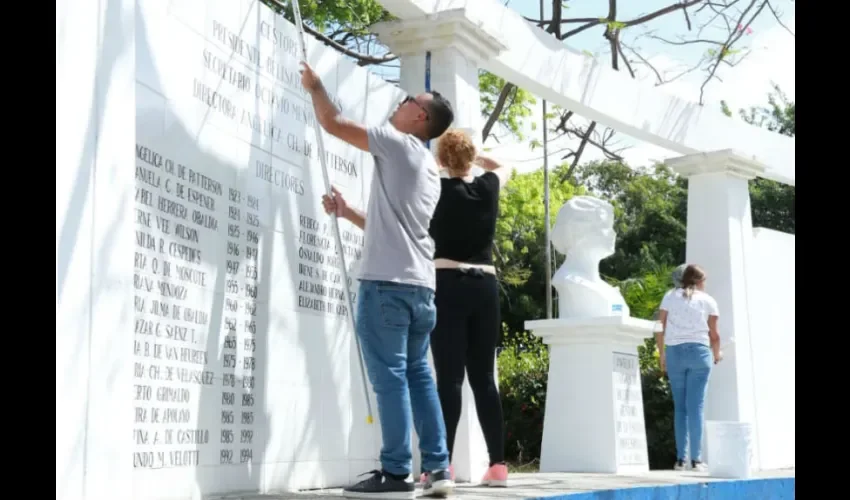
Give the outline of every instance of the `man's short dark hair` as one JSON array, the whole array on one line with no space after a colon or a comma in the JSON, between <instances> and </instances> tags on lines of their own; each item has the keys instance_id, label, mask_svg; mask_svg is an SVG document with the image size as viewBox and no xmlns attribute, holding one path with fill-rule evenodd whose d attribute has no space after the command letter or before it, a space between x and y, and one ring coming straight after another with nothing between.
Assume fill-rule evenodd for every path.
<instances>
[{"instance_id":1,"label":"man's short dark hair","mask_svg":"<svg viewBox=\"0 0 850 500\"><path fill-rule=\"evenodd\" d=\"M450 102L438 92L431 90L432 99L429 103L428 109L429 119L427 132L429 139L434 139L439 137L449 128L453 121L454 115L452 107Z\"/></svg>"}]
</instances>

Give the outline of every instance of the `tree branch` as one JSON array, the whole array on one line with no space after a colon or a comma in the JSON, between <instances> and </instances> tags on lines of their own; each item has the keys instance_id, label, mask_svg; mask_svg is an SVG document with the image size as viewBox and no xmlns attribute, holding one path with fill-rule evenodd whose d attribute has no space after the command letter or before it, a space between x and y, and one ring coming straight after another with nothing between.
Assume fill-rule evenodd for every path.
<instances>
[{"instance_id":1,"label":"tree branch","mask_svg":"<svg viewBox=\"0 0 850 500\"><path fill-rule=\"evenodd\" d=\"M629 71L630 75L634 80L635 77L635 73L628 59L625 55L623 51L622 42L621 44L619 37L619 33L615 39L616 43L616 49L623 61Z\"/></svg>"},{"instance_id":2,"label":"tree branch","mask_svg":"<svg viewBox=\"0 0 850 500\"><path fill-rule=\"evenodd\" d=\"M562 19L558 22L562 24L577 23L584 23L589 22L598 21L598 18L569 18L567 19ZM555 22L555 18L547 20L530 18L526 16L523 16L525 20L535 23L540 24L547 24Z\"/></svg>"},{"instance_id":3,"label":"tree branch","mask_svg":"<svg viewBox=\"0 0 850 500\"><path fill-rule=\"evenodd\" d=\"M724 58L730 54L731 48L744 34L752 23L767 5L767 0L763 1L746 23L744 20L753 8L758 0L751 0L749 4L740 15L736 24L736 29L730 33L710 68L707 77L700 86L700 96L699 103L704 105L704 99L705 89L707 85L715 76L716 72Z\"/></svg>"},{"instance_id":4,"label":"tree branch","mask_svg":"<svg viewBox=\"0 0 850 500\"><path fill-rule=\"evenodd\" d=\"M501 114L511 90L515 87L512 83L507 83L502 89L494 106L493 110L488 117L482 130L482 143L486 141L489 136L492 129Z\"/></svg>"},{"instance_id":5,"label":"tree branch","mask_svg":"<svg viewBox=\"0 0 850 500\"><path fill-rule=\"evenodd\" d=\"M586 30L605 23L607 20L601 19L603 20L598 19L590 21L582 26L569 31L562 35L559 39L563 40L580 33Z\"/></svg>"},{"instance_id":6,"label":"tree branch","mask_svg":"<svg viewBox=\"0 0 850 500\"><path fill-rule=\"evenodd\" d=\"M625 27L629 27L645 23L661 16L668 14L677 10L683 10L700 3L707 1L708 0L685 0L678 3L667 6L652 13L645 15L624 23Z\"/></svg>"},{"instance_id":7,"label":"tree branch","mask_svg":"<svg viewBox=\"0 0 850 500\"><path fill-rule=\"evenodd\" d=\"M305 31L317 38L327 45L343 54L356 59L358 65L363 66L375 64L383 64L398 59L396 55L389 53L383 56L376 57L360 53L347 48L321 33L308 26L307 24L302 22Z\"/></svg>"},{"instance_id":8,"label":"tree branch","mask_svg":"<svg viewBox=\"0 0 850 500\"><path fill-rule=\"evenodd\" d=\"M574 154L574 158L572 163L566 173L562 177L561 181L563 182L569 179L572 175L574 171L577 166L586 146L590 139L590 136L595 128L597 122L593 121L590 124L577 150Z\"/></svg>"},{"instance_id":9,"label":"tree branch","mask_svg":"<svg viewBox=\"0 0 850 500\"><path fill-rule=\"evenodd\" d=\"M561 115L560 123L556 126L555 131L562 131L565 133L567 133L566 127L567 123L573 115L575 113L572 111L568 111Z\"/></svg>"},{"instance_id":10,"label":"tree branch","mask_svg":"<svg viewBox=\"0 0 850 500\"><path fill-rule=\"evenodd\" d=\"M617 48L617 38L619 33L619 29L614 27L613 23L609 23L606 27L603 37L608 40L611 50L611 63L612 69L619 71L618 60L619 52ZM617 0L609 0L609 10L607 19L614 21L617 17Z\"/></svg>"},{"instance_id":11,"label":"tree branch","mask_svg":"<svg viewBox=\"0 0 850 500\"><path fill-rule=\"evenodd\" d=\"M722 46L724 42L714 41L716 40L700 39L684 40L674 41L668 40L664 38L650 34L649 37L656 40L672 45L686 45L702 43L711 44Z\"/></svg>"},{"instance_id":12,"label":"tree branch","mask_svg":"<svg viewBox=\"0 0 850 500\"><path fill-rule=\"evenodd\" d=\"M780 15L770 2L768 0L767 5L777 22L792 36L796 37L795 36L794 32L789 29L783 22Z\"/></svg>"},{"instance_id":13,"label":"tree branch","mask_svg":"<svg viewBox=\"0 0 850 500\"><path fill-rule=\"evenodd\" d=\"M373 56L350 49L332 38L341 32L338 30L329 36L322 33L314 29L302 21L302 25L305 31L318 39L328 46L339 52L356 60L358 65L363 66L377 64L383 64L398 59L398 56L388 53L382 56ZM280 14L292 8L286 6L279 0L261 0ZM359 44L359 38L355 41ZM343 36L343 41L347 38Z\"/></svg>"}]
</instances>

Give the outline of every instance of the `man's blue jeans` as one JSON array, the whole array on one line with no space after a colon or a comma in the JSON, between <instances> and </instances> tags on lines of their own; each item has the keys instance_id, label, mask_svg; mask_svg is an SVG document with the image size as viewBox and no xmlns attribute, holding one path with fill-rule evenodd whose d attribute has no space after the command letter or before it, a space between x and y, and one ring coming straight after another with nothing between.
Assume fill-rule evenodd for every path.
<instances>
[{"instance_id":1,"label":"man's blue jeans","mask_svg":"<svg viewBox=\"0 0 850 500\"><path fill-rule=\"evenodd\" d=\"M436 309L433 290L418 286L388 282L361 280L357 306L356 327L370 381L376 394L383 441L380 457L383 469L391 474L406 475L412 473L411 420L415 426L419 439L423 471L447 469L449 465L445 426L433 376L427 358L430 342L430 334L436 323Z\"/></svg>"},{"instance_id":2,"label":"man's blue jeans","mask_svg":"<svg viewBox=\"0 0 850 500\"><path fill-rule=\"evenodd\" d=\"M690 440L690 460L700 460L701 456L704 416L704 406L709 378L713 363L710 347L697 343L684 343L665 346L667 370L674 406L674 433L678 460L684 460L686 455L686 443Z\"/></svg>"}]
</instances>

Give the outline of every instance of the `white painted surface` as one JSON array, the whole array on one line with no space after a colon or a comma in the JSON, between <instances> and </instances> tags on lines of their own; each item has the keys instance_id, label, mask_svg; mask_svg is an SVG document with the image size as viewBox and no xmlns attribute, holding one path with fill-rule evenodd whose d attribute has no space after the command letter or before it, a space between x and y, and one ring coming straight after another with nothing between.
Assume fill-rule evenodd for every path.
<instances>
[{"instance_id":1,"label":"white painted surface","mask_svg":"<svg viewBox=\"0 0 850 500\"><path fill-rule=\"evenodd\" d=\"M753 424L746 422L725 422L709 420L705 422L705 429L704 438L706 451L711 457L707 464L709 476L717 478L740 479L748 479L752 473Z\"/></svg>"},{"instance_id":2,"label":"white painted surface","mask_svg":"<svg viewBox=\"0 0 850 500\"><path fill-rule=\"evenodd\" d=\"M686 262L700 265L707 272L706 291L719 303L719 334L724 344L734 337L736 342L724 352L724 360L713 368L706 398L705 420L753 422L754 409L750 348L750 334L745 267L745 256L752 237L751 210L746 176L733 172L731 167L737 160L733 153L711 155L691 155L667 162L676 172L685 175L690 172L699 172L688 177L688 209Z\"/></svg>"},{"instance_id":3,"label":"white painted surface","mask_svg":"<svg viewBox=\"0 0 850 500\"><path fill-rule=\"evenodd\" d=\"M381 0L382 5L394 15L407 20L451 9L466 8L467 15L484 30L503 42L508 48L497 57L481 63L484 68L547 100L630 136L682 154L688 154L731 148L739 150L769 166L762 176L793 185L795 181L795 139L727 118L720 110L700 106L672 95L646 81L642 82L631 79L627 73L614 71L605 62L599 61L570 48L522 18L520 14L496 0Z\"/></svg>"},{"instance_id":4,"label":"white painted surface","mask_svg":"<svg viewBox=\"0 0 850 500\"><path fill-rule=\"evenodd\" d=\"M526 321L525 327L549 345L549 370L540 466L540 472L574 472L632 474L648 471L647 446L637 348L653 331L654 322L621 316Z\"/></svg>"},{"instance_id":5,"label":"white painted surface","mask_svg":"<svg viewBox=\"0 0 850 500\"><path fill-rule=\"evenodd\" d=\"M793 236L761 236L761 242L756 246L753 234L748 181L763 171L764 166L746 159L732 151L727 150L708 154L691 155L668 161L668 165L688 179L687 262L700 265L707 272L706 291L717 301L719 309L719 330L725 359L712 370L705 407L705 420L754 423L755 428L753 439L753 465L757 468L794 466L794 329L795 300ZM778 416L790 408L790 414Z\"/></svg>"},{"instance_id":6,"label":"white painted surface","mask_svg":"<svg viewBox=\"0 0 850 500\"><path fill-rule=\"evenodd\" d=\"M134 37L132 20L135 3L127 0L103 0L96 2L61 0L57 4L57 41L56 246L57 258L56 295L56 498L64 500L121 498L131 497L132 365L132 287L132 207L133 187L131 149L134 141L133 96Z\"/></svg>"},{"instance_id":7,"label":"white painted surface","mask_svg":"<svg viewBox=\"0 0 850 500\"><path fill-rule=\"evenodd\" d=\"M760 449L760 468L765 469L795 467L796 402L795 397L795 327L796 323L795 304L796 287L795 276L795 236L762 228L755 228L751 254L748 260L748 295L750 306L752 357L756 414L755 419Z\"/></svg>"},{"instance_id":8,"label":"white painted surface","mask_svg":"<svg viewBox=\"0 0 850 500\"><path fill-rule=\"evenodd\" d=\"M318 160L305 154L314 139L312 108L299 85L294 28L253 0L103 1L95 7L62 0L57 17L57 89L57 325L57 497L70 500L147 499L198 499L204 494L239 491L267 491L342 486L377 465L380 421L367 425L354 338L340 310L342 299L317 302L337 282L332 237L322 231L328 220L319 203L323 185ZM383 123L405 94L310 40L308 57L347 116L368 124ZM371 156L326 136L331 179L353 204L365 207L372 170ZM342 221L349 266L362 248L362 232Z\"/></svg>"},{"instance_id":9,"label":"white painted surface","mask_svg":"<svg viewBox=\"0 0 850 500\"><path fill-rule=\"evenodd\" d=\"M294 44L279 46L263 35L272 26L292 39L294 29L251 1L153 1L101 0L98 4L61 0L57 5L57 174L57 497L68 500L198 498L201 492L308 488L343 484L374 465L378 450L377 425L366 426L353 340L341 316L300 310L297 295L301 214L323 223L318 197L322 189L317 161L303 158L303 141L314 133L302 121L309 106L293 80L275 83L266 56L295 73ZM156 227L155 209L150 209L150 228L141 228L133 200L147 197L138 187L172 200L181 165L215 179L224 187L210 212L219 222L218 232L201 230L198 244L204 256L194 270L206 272L207 288L189 286L185 304L208 313L207 324L195 327L197 350L206 351L214 383L201 390L189 383L189 421L169 429L208 429L209 445L137 445L134 429L165 433L166 425L150 423L152 404L133 402L137 386L179 386L175 382L150 381L151 352L170 353L153 347L191 347L178 341L136 334L140 355L130 358L135 347L128 334L142 315L133 315L137 285L159 278L151 273L152 258L170 259L154 249L134 259L138 228L174 243ZM475 13L489 32L502 33L513 26L509 50L484 66L549 99L632 135L681 151L734 147L760 158L772 168L762 176L794 181L794 141L734 123L715 121L715 114L619 79L541 35L512 12L489 0L479 0ZM741 303L747 297L740 278L750 225L745 181L726 172L692 177L693 207L719 210L689 210L689 259L703 257L725 303L721 302L721 333L739 340L712 385L733 388L723 399L709 397L710 412L742 419L755 416L752 377L745 375L762 361L747 362L751 342ZM403 94L316 44L310 44L311 60L348 116L370 123L383 122ZM446 88L452 100L475 103L460 109L458 125L477 131L476 61L451 46L432 56L432 86ZM240 191L240 259L236 349L225 348L228 287L227 262L230 187ZM254 116L276 119L279 141L244 126L208 109L193 97L196 79ZM356 176L333 170L331 175L352 203L364 205L371 173L370 157L328 138L328 150L358 167ZM135 142L174 161L174 174L151 169L161 180L156 191L129 177L142 162L129 155ZM245 346L255 340L254 388L234 389L236 424L222 425L222 384L228 374L241 383L247 373ZM257 299L245 299L248 195L256 197ZM132 468L134 452L156 451L153 458L174 466L174 459L198 457L202 467ZM239 81L204 68L204 50L250 78L250 84L239 90ZM384 4L403 17L434 10L435 2L384 0ZM230 447L238 464L221 466L223 429L251 442ZM274 105L255 93L257 83L289 101L288 118L274 111ZM237 53L217 40L222 27L244 40ZM273 167L272 182L297 179L283 187L256 178L257 162ZM255 335L246 335L246 301L256 305ZM254 410L252 423L242 423L242 395ZM558 374L558 380L586 380L587 372ZM225 355L236 351L237 368L224 370ZM613 346L595 353L611 368ZM261 67L251 63L248 46L259 47ZM188 177L179 181L205 195L211 194ZM439 2L440 8L458 7L467 2ZM553 67L563 68L546 78L540 73ZM193 364L177 360L172 366L189 369ZM418 78L412 73L403 84L413 86ZM139 292L149 310L152 296ZM425 67L410 56L408 67ZM137 362L141 364L140 379L133 379ZM600 102L615 94L624 101ZM133 262L145 267L134 277ZM613 410L613 400L605 397L605 408ZM604 91L616 83L617 93ZM137 414L146 421L133 424Z\"/></svg>"},{"instance_id":10,"label":"white painted surface","mask_svg":"<svg viewBox=\"0 0 850 500\"><path fill-rule=\"evenodd\" d=\"M319 200L324 188L315 150L312 107L300 86L295 29L256 1L186 1L163 3L150 0L137 4L136 119L138 145L164 156L162 167L153 166L137 156L136 165L159 177L160 187L136 183L156 196L156 208L140 207L150 214L150 228L137 224L138 231L202 251L188 267L205 275L205 286L193 286L181 278L165 280L186 287L186 299L169 303L206 313L206 319L172 323L195 329L184 342L164 340L163 358L170 356L168 347L186 347L207 355L206 365L155 359L144 354L153 336L137 333L141 354L135 359L144 369L138 385L188 389L189 403L169 405L190 410L188 423L166 426L150 423L156 403L139 402L147 420L135 426L151 440L168 428L201 429L209 443L172 445L135 443L136 453L153 453L153 465L134 469L134 498L188 498L213 492L285 490L347 484L357 474L374 467L379 443L376 425L367 425L353 335L340 312L345 299L325 300L321 286L341 292L334 263L334 242ZM373 124L382 123L401 96L399 91L344 62L332 51L309 42L309 59L347 116ZM330 178L354 205L364 206L371 172L370 157L327 136ZM186 226L199 231L199 242L164 234L158 225L160 199L181 203L190 212ZM151 381L150 364L204 371L204 385ZM148 259L142 277L161 281L163 270L153 271L154 257L171 260L173 268L187 263L158 251L137 250ZM362 232L343 221L340 229L354 240L346 246L350 256L360 251ZM217 230L195 222L197 213L216 219ZM219 95L211 108L197 96ZM145 311L137 319L167 321ZM156 294L141 294L149 311ZM172 216L170 234L182 220ZM215 202L203 204L196 192ZM215 183L201 183L201 174ZM135 455L139 466L144 455Z\"/></svg>"}]
</instances>

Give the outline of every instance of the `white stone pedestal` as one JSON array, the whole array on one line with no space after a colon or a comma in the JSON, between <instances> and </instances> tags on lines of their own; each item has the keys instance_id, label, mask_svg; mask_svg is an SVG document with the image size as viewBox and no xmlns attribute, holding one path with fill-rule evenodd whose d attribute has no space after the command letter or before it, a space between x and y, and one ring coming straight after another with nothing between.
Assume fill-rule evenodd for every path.
<instances>
[{"instance_id":1,"label":"white stone pedestal","mask_svg":"<svg viewBox=\"0 0 850 500\"><path fill-rule=\"evenodd\" d=\"M541 472L623 473L628 474L648 471L648 457L637 346L653 334L654 322L627 317L613 316L526 321L525 327L549 345L550 362L541 455Z\"/></svg>"}]
</instances>

